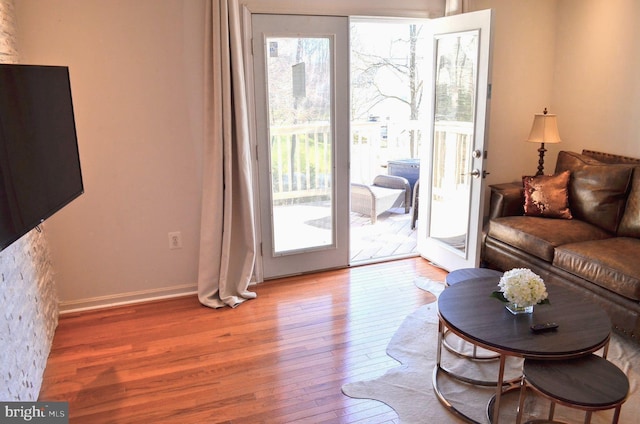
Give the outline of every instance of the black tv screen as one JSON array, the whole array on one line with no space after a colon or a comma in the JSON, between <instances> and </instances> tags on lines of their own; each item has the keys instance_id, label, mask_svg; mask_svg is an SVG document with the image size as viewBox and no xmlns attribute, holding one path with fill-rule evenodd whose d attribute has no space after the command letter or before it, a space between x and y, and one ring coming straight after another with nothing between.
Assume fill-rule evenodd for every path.
<instances>
[{"instance_id":1,"label":"black tv screen","mask_svg":"<svg viewBox=\"0 0 640 424\"><path fill-rule=\"evenodd\" d=\"M84 192L79 156L68 67L0 64L0 250L5 248L52 215Z\"/></svg>"}]
</instances>

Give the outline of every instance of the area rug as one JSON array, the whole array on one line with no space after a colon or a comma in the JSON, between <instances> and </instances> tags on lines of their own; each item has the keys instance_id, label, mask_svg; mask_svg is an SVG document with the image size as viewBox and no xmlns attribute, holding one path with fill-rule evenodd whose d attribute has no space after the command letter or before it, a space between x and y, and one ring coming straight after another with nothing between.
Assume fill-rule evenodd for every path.
<instances>
[{"instance_id":1,"label":"area rug","mask_svg":"<svg viewBox=\"0 0 640 424\"><path fill-rule=\"evenodd\" d=\"M350 397L376 400L385 403L396 411L401 422L407 424L460 423L464 422L445 408L436 397L432 384L432 375L436 360L438 319L437 314L437 301L419 308L407 317L390 341L386 353L401 364L379 377L371 380L348 383L342 386L343 393ZM630 381L630 396L622 408L620 423L637 423L640 415L640 394L637 387L640 376L640 346L614 333L610 344L608 358L626 373ZM437 382L447 398L455 408L479 423L488 423L486 416L487 403L495 392L494 388L484 388L462 383L441 374ZM489 380L497 376L497 361L472 361L459 358L443 350L442 363L452 371L482 379ZM547 417L549 402L530 393L526 400L524 420ZM519 393L515 391L503 395L500 416L500 423L514 423ZM583 422L585 413L557 405L554 418L571 422ZM415 285L433 293L437 297L444 287L442 283L418 278ZM521 359L508 358L506 376L517 379L521 365ZM593 414L592 424L611 423L612 411L601 411ZM450 343L458 349L470 349L469 344L449 336Z\"/></svg>"}]
</instances>

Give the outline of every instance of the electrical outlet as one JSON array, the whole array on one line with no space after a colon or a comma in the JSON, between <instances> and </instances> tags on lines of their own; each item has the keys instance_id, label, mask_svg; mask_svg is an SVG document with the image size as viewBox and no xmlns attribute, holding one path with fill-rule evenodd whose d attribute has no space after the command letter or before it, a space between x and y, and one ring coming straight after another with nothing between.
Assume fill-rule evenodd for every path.
<instances>
[{"instance_id":1,"label":"electrical outlet","mask_svg":"<svg viewBox=\"0 0 640 424\"><path fill-rule=\"evenodd\" d=\"M168 233L169 243L169 248L172 249L181 249L182 247L182 239L181 232L170 232Z\"/></svg>"}]
</instances>

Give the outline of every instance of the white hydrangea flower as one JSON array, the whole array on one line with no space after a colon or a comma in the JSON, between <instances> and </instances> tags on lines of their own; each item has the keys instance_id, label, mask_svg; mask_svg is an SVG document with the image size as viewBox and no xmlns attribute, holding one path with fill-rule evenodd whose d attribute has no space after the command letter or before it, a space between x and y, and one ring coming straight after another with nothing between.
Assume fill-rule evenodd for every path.
<instances>
[{"instance_id":1,"label":"white hydrangea flower","mask_svg":"<svg viewBox=\"0 0 640 424\"><path fill-rule=\"evenodd\" d=\"M545 285L541 277L534 273L530 269L524 268L516 268L504 273L500 280L499 284L500 290L509 302L525 307L534 305L546 299L548 295Z\"/></svg>"}]
</instances>

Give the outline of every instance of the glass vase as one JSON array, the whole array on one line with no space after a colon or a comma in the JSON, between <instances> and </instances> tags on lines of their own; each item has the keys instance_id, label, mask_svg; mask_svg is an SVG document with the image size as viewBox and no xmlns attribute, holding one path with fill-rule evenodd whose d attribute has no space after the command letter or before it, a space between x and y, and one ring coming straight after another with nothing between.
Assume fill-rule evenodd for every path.
<instances>
[{"instance_id":1,"label":"glass vase","mask_svg":"<svg viewBox=\"0 0 640 424\"><path fill-rule=\"evenodd\" d=\"M529 314L533 313L534 307L533 305L525 306L520 305L513 303L507 303L505 306L511 313L515 315L522 314Z\"/></svg>"}]
</instances>

